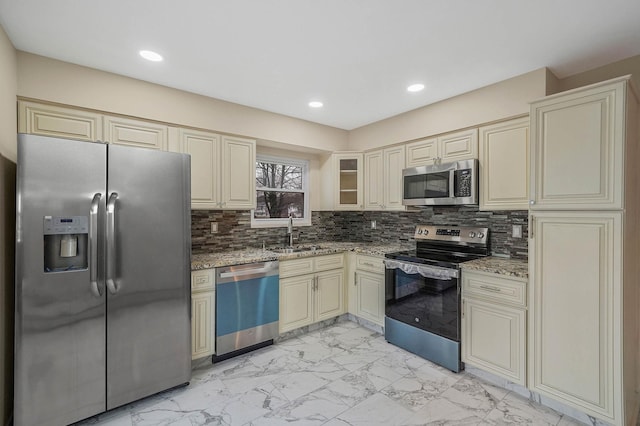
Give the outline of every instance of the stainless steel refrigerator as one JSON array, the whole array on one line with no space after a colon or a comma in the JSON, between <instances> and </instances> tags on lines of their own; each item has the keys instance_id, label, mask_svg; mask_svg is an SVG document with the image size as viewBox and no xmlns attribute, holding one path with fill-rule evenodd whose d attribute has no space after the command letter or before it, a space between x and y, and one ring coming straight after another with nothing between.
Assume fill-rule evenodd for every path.
<instances>
[{"instance_id":1,"label":"stainless steel refrigerator","mask_svg":"<svg viewBox=\"0 0 640 426\"><path fill-rule=\"evenodd\" d=\"M191 373L190 320L190 156L136 148L20 134L18 138L17 191L15 365L14 421L16 425L69 424L155 393L189 382Z\"/></svg>"}]
</instances>

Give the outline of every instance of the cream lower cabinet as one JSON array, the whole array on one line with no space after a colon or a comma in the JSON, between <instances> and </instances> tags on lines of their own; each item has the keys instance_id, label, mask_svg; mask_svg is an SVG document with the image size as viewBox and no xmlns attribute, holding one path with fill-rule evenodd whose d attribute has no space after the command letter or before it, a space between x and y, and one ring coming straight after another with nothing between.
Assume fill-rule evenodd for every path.
<instances>
[{"instance_id":1,"label":"cream lower cabinet","mask_svg":"<svg viewBox=\"0 0 640 426\"><path fill-rule=\"evenodd\" d=\"M403 199L402 172L404 168L405 160L405 146L400 146L364 153L364 206L365 210L405 210L405 206L402 203Z\"/></svg>"},{"instance_id":2,"label":"cream lower cabinet","mask_svg":"<svg viewBox=\"0 0 640 426\"><path fill-rule=\"evenodd\" d=\"M349 263L350 275L348 295L349 301L348 305L350 313L384 327L384 313L385 303L384 299L385 289L385 280L383 259L378 257L349 253L350 259Z\"/></svg>"},{"instance_id":3,"label":"cream lower cabinet","mask_svg":"<svg viewBox=\"0 0 640 426\"><path fill-rule=\"evenodd\" d=\"M462 298L463 302L462 323L462 360L466 363L503 377L514 383L526 386L526 361L527 317L526 290L527 280L490 273L462 270Z\"/></svg>"},{"instance_id":4,"label":"cream lower cabinet","mask_svg":"<svg viewBox=\"0 0 640 426\"><path fill-rule=\"evenodd\" d=\"M195 130L185 129L179 129L179 136L183 152L191 155L191 185L192 209L237 209L246 210L255 208L256 199L255 184L255 164L256 160L255 141Z\"/></svg>"},{"instance_id":5,"label":"cream lower cabinet","mask_svg":"<svg viewBox=\"0 0 640 426\"><path fill-rule=\"evenodd\" d=\"M630 312L623 309L625 296L637 303L637 290L622 286L622 213L582 212L538 212L532 215L529 250L531 287L530 292L529 349L529 387L535 391L575 407L588 414L618 425L626 424L636 413L638 407L635 403L625 422L623 405L637 400L635 381L637 372L637 352L625 361L624 334L637 334L637 306ZM627 342L635 342L637 335Z\"/></svg>"},{"instance_id":6,"label":"cream lower cabinet","mask_svg":"<svg viewBox=\"0 0 640 426\"><path fill-rule=\"evenodd\" d=\"M214 269L208 269L206 270L192 271L191 276L191 331L192 359L196 359L211 355L215 353L215 294Z\"/></svg>"},{"instance_id":7,"label":"cream lower cabinet","mask_svg":"<svg viewBox=\"0 0 640 426\"><path fill-rule=\"evenodd\" d=\"M344 279L344 254L335 254L333 255L319 256L280 261L280 308L279 329L281 333L341 315L345 312Z\"/></svg>"},{"instance_id":8,"label":"cream lower cabinet","mask_svg":"<svg viewBox=\"0 0 640 426\"><path fill-rule=\"evenodd\" d=\"M480 168L479 191L479 210L527 210L529 206L529 118L525 117L479 128L479 164Z\"/></svg>"}]
</instances>

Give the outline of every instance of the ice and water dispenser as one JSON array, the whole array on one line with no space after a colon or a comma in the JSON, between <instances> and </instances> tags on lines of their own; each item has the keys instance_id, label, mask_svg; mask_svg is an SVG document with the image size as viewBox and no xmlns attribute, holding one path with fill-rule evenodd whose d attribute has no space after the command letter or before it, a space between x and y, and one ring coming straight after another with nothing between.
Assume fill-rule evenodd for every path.
<instances>
[{"instance_id":1,"label":"ice and water dispenser","mask_svg":"<svg viewBox=\"0 0 640 426\"><path fill-rule=\"evenodd\" d=\"M88 268L88 243L89 225L88 216L44 216L44 273L83 270Z\"/></svg>"}]
</instances>

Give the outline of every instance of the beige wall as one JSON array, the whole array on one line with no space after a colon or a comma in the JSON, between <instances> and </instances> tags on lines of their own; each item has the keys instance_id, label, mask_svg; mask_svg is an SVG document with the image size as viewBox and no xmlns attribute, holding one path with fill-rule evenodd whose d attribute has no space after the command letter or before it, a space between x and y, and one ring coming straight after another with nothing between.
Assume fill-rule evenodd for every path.
<instances>
[{"instance_id":1,"label":"beige wall","mask_svg":"<svg viewBox=\"0 0 640 426\"><path fill-rule=\"evenodd\" d=\"M529 102L547 95L547 79L549 72L545 67L532 72L454 97L353 130L349 134L349 150L365 150L416 139L474 126L515 116L529 113Z\"/></svg>"},{"instance_id":2,"label":"beige wall","mask_svg":"<svg viewBox=\"0 0 640 426\"><path fill-rule=\"evenodd\" d=\"M628 74L632 74L632 79L636 89L640 89L640 55L632 57L603 66L570 76L560 80L560 89L563 91L599 82Z\"/></svg>"},{"instance_id":3,"label":"beige wall","mask_svg":"<svg viewBox=\"0 0 640 426\"><path fill-rule=\"evenodd\" d=\"M1 26L0 28L0 155L1 155L15 162L16 158L16 104L17 82L17 56L16 51Z\"/></svg>"},{"instance_id":4,"label":"beige wall","mask_svg":"<svg viewBox=\"0 0 640 426\"><path fill-rule=\"evenodd\" d=\"M0 422L6 423L12 404L12 396L13 370L12 366L13 352L13 316L14 248L15 212L15 171L16 149L16 114L17 68L16 51L0 26Z\"/></svg>"},{"instance_id":5,"label":"beige wall","mask_svg":"<svg viewBox=\"0 0 640 426\"><path fill-rule=\"evenodd\" d=\"M18 51L18 96L26 97L139 117L204 129L329 151L345 149L347 142L347 132L343 130L190 93L118 75Z\"/></svg>"}]
</instances>

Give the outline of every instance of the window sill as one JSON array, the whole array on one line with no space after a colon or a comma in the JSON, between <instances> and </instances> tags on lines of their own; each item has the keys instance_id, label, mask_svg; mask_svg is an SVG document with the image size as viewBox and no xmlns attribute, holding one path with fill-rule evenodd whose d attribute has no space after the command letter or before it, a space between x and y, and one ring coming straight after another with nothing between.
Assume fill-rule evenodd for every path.
<instances>
[{"instance_id":1,"label":"window sill","mask_svg":"<svg viewBox=\"0 0 640 426\"><path fill-rule=\"evenodd\" d=\"M252 219L251 222L251 228L272 228L287 227L289 220L285 219L258 220ZM293 224L294 228L304 226L311 226L311 219L294 219Z\"/></svg>"}]
</instances>

